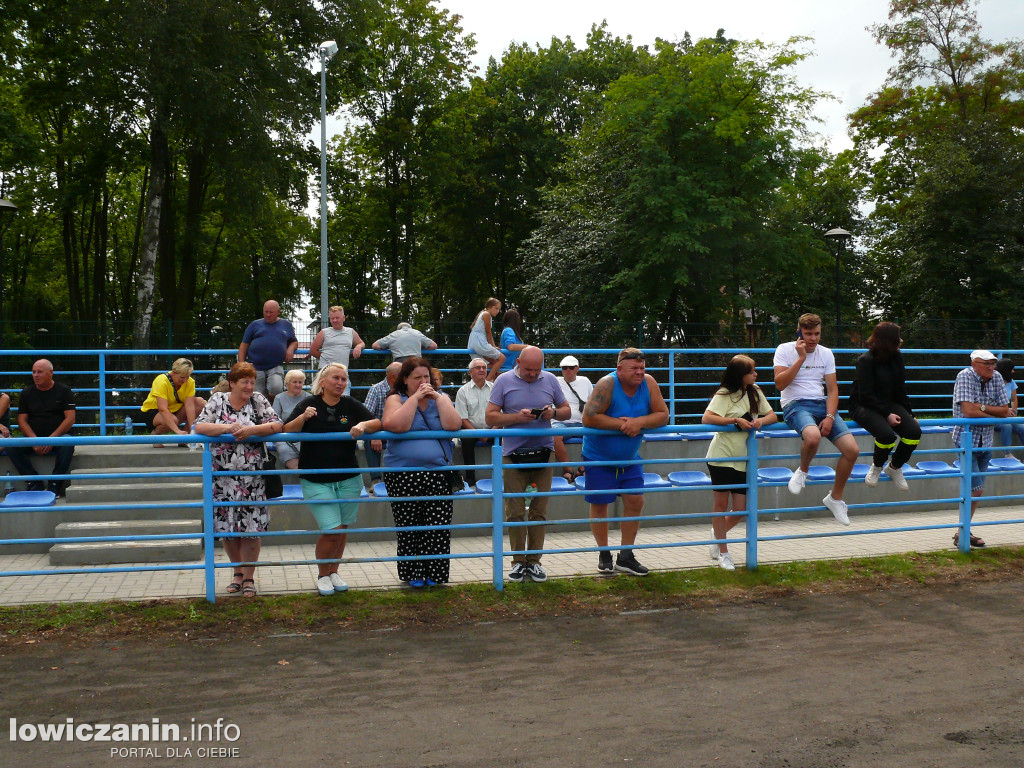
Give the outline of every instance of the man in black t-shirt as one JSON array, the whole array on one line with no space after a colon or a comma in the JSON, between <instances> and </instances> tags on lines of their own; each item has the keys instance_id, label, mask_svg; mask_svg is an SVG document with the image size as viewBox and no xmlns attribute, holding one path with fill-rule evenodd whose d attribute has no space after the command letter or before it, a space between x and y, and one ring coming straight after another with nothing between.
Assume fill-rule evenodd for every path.
<instances>
[{"instance_id":1,"label":"man in black t-shirt","mask_svg":"<svg viewBox=\"0 0 1024 768\"><path fill-rule=\"evenodd\" d=\"M24 437L56 437L69 434L75 421L76 411L74 395L71 389L65 385L54 381L52 364L47 359L40 359L32 365L33 384L23 389L20 395L17 422ZM33 466L30 457L34 454L42 456L53 453L55 457L54 475L68 474L74 453L74 446L57 446L41 445L30 448L7 448L6 452L20 475L27 476L39 474ZM48 489L62 497L68 484L68 480L54 480L47 483ZM38 481L28 482L28 490L43 490L43 483Z\"/></svg>"}]
</instances>

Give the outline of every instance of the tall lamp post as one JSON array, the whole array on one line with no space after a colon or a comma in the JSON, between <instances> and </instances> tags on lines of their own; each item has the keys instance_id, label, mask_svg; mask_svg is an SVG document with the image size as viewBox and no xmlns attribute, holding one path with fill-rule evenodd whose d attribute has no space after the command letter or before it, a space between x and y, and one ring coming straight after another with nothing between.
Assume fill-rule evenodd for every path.
<instances>
[{"instance_id":1,"label":"tall lamp post","mask_svg":"<svg viewBox=\"0 0 1024 768\"><path fill-rule=\"evenodd\" d=\"M2 228L0 228L0 331L2 331L3 313L2 305L3 297L3 260L2 237ZM15 213L18 209L16 205L7 199L0 199L0 218L6 213Z\"/></svg>"},{"instance_id":2,"label":"tall lamp post","mask_svg":"<svg viewBox=\"0 0 1024 768\"><path fill-rule=\"evenodd\" d=\"M835 305L836 327L836 343L838 346L841 333L841 293L840 260L841 253L845 251L846 243L851 238L851 233L841 228L833 228L825 233L824 237L829 241L837 244L835 248Z\"/></svg>"},{"instance_id":3,"label":"tall lamp post","mask_svg":"<svg viewBox=\"0 0 1024 768\"><path fill-rule=\"evenodd\" d=\"M326 119L327 115L326 106L326 63L338 52L338 47L335 41L331 40L322 43L319 50L321 63L321 172L320 176L321 198L321 328L326 328L328 324L328 293L327 238L327 138Z\"/></svg>"}]
</instances>

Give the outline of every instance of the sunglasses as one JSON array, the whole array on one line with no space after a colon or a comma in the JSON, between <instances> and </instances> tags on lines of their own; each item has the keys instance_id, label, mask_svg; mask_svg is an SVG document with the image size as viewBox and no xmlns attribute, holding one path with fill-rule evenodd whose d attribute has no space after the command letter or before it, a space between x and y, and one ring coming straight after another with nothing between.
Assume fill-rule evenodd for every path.
<instances>
[{"instance_id":1,"label":"sunglasses","mask_svg":"<svg viewBox=\"0 0 1024 768\"><path fill-rule=\"evenodd\" d=\"M637 360L644 361L645 359L644 353L640 352L631 352L622 355L619 357L619 361L632 360Z\"/></svg>"},{"instance_id":2,"label":"sunglasses","mask_svg":"<svg viewBox=\"0 0 1024 768\"><path fill-rule=\"evenodd\" d=\"M561 366L562 371L563 370L574 370L579 368L579 366Z\"/></svg>"}]
</instances>

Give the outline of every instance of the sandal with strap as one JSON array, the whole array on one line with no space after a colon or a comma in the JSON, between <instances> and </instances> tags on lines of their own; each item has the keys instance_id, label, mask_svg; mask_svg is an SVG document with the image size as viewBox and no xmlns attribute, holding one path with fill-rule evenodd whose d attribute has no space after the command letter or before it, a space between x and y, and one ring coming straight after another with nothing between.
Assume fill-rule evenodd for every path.
<instances>
[{"instance_id":1,"label":"sandal with strap","mask_svg":"<svg viewBox=\"0 0 1024 768\"><path fill-rule=\"evenodd\" d=\"M244 597L254 597L258 594L253 579L243 579L242 584L241 592Z\"/></svg>"},{"instance_id":2,"label":"sandal with strap","mask_svg":"<svg viewBox=\"0 0 1024 768\"><path fill-rule=\"evenodd\" d=\"M225 591L229 594L236 594L242 590L242 582L231 581L227 586ZM241 572L236 572L233 574L233 578L243 577L245 575Z\"/></svg>"},{"instance_id":3,"label":"sandal with strap","mask_svg":"<svg viewBox=\"0 0 1024 768\"><path fill-rule=\"evenodd\" d=\"M986 543L981 538L971 533L970 540L970 546L974 548L986 548ZM959 544L959 532L953 535L953 543L956 548Z\"/></svg>"},{"instance_id":4,"label":"sandal with strap","mask_svg":"<svg viewBox=\"0 0 1024 768\"><path fill-rule=\"evenodd\" d=\"M570 485L574 482L575 478L575 474L570 469L566 469L562 474L562 476Z\"/></svg>"}]
</instances>

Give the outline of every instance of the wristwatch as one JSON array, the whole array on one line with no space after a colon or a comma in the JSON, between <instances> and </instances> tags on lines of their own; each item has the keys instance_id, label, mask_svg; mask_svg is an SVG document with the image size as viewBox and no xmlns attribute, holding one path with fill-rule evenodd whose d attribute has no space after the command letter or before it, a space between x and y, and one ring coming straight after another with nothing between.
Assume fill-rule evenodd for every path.
<instances>
[{"instance_id":1,"label":"wristwatch","mask_svg":"<svg viewBox=\"0 0 1024 768\"><path fill-rule=\"evenodd\" d=\"M984 413L985 412L987 411L987 405L985 404L981 404L980 407L980 411Z\"/></svg>"}]
</instances>

